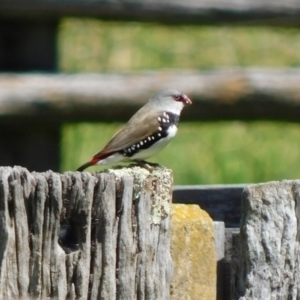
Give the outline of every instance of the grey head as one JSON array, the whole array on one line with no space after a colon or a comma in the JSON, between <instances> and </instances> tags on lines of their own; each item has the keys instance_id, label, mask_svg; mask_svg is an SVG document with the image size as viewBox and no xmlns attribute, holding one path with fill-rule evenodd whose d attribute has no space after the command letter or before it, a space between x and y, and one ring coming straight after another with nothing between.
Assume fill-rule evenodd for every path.
<instances>
[{"instance_id":1,"label":"grey head","mask_svg":"<svg viewBox=\"0 0 300 300\"><path fill-rule=\"evenodd\" d=\"M146 105L160 111L168 111L173 113L179 115L184 106L192 104L192 102L185 94L181 92L176 89L164 89L162 90L161 90L157 93L150 99Z\"/></svg>"}]
</instances>

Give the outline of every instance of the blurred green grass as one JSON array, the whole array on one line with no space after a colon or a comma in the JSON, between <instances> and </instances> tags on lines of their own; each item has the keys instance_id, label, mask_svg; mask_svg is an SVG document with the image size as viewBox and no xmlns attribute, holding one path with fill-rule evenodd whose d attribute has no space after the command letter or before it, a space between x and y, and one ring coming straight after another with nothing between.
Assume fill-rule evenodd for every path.
<instances>
[{"instance_id":1,"label":"blurred green grass","mask_svg":"<svg viewBox=\"0 0 300 300\"><path fill-rule=\"evenodd\" d=\"M61 70L67 72L120 72L162 69L202 69L239 66L285 67L300 67L300 30L283 28L245 27L207 27L183 26L173 27L134 23L101 22L96 20L80 19L66 19L61 24L58 42L59 48L59 62ZM299 124L271 122L233 122L195 123L181 122L178 134L168 147L150 160L164 165L174 170L175 184L199 184L259 182L285 179L300 178L300 153L299 149L300 129ZM103 146L122 124L88 124L66 124L63 129L62 138L62 158L61 167L62 171L73 170L89 159ZM90 171L102 169L98 167L89 169Z\"/></svg>"},{"instance_id":2,"label":"blurred green grass","mask_svg":"<svg viewBox=\"0 0 300 300\"><path fill-rule=\"evenodd\" d=\"M97 20L81 19L66 19L61 23L58 41L59 51L59 64L62 71L72 72L127 71L149 69L168 69L172 68L179 69L201 69L237 66L293 67L300 67L300 30L291 28L247 27L237 27L221 26L217 27L199 26L179 26L175 27L135 23L102 22Z\"/></svg>"},{"instance_id":3,"label":"blurred green grass","mask_svg":"<svg viewBox=\"0 0 300 300\"><path fill-rule=\"evenodd\" d=\"M300 178L300 153L299 149L300 129L298 124L266 122L255 122L251 123L237 122L214 122L210 123L181 123L178 133L174 140L159 154L148 161L160 163L174 170L174 180L176 184L198 184L262 182L267 180ZM121 124L69 124L64 127L63 135L62 170L74 170L100 150L116 130L120 128ZM90 171L101 170L110 166L97 166L89 169Z\"/></svg>"}]
</instances>

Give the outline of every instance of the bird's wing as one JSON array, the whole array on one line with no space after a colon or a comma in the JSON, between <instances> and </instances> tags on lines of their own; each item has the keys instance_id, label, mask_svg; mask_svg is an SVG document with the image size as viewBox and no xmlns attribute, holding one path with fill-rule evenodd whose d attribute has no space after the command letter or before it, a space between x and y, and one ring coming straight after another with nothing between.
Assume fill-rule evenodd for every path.
<instances>
[{"instance_id":1,"label":"bird's wing","mask_svg":"<svg viewBox=\"0 0 300 300\"><path fill-rule=\"evenodd\" d=\"M96 158L100 158L108 154L116 152L126 148L135 144L139 142L143 139L151 135L156 132L160 124L158 119L163 113L146 107L142 107L128 122L125 127L118 131L103 149L93 157Z\"/></svg>"}]
</instances>

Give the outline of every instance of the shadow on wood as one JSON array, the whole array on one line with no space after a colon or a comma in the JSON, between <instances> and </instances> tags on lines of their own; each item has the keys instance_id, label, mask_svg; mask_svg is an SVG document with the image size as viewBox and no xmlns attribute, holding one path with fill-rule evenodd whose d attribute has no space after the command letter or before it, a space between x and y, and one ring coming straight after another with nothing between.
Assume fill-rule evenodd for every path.
<instances>
[{"instance_id":1,"label":"shadow on wood","mask_svg":"<svg viewBox=\"0 0 300 300\"><path fill-rule=\"evenodd\" d=\"M43 173L31 173L22 167L0 167L0 299L10 299L20 297L30 297L66 299L169 299L169 289L171 278L170 237L170 208L172 175L170 170L157 168L150 172L138 167L116 169L96 174L73 172L58 174L51 171Z\"/></svg>"}]
</instances>

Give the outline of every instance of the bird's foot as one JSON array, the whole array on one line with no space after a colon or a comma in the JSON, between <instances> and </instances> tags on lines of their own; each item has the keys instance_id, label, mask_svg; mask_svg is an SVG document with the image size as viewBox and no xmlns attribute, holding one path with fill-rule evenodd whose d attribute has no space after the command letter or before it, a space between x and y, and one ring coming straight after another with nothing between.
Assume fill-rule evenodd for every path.
<instances>
[{"instance_id":1,"label":"bird's foot","mask_svg":"<svg viewBox=\"0 0 300 300\"><path fill-rule=\"evenodd\" d=\"M162 166L156 163L152 163L142 160L134 160L135 163L139 166L148 170L148 171L152 171L153 169L157 167L161 167Z\"/></svg>"}]
</instances>

